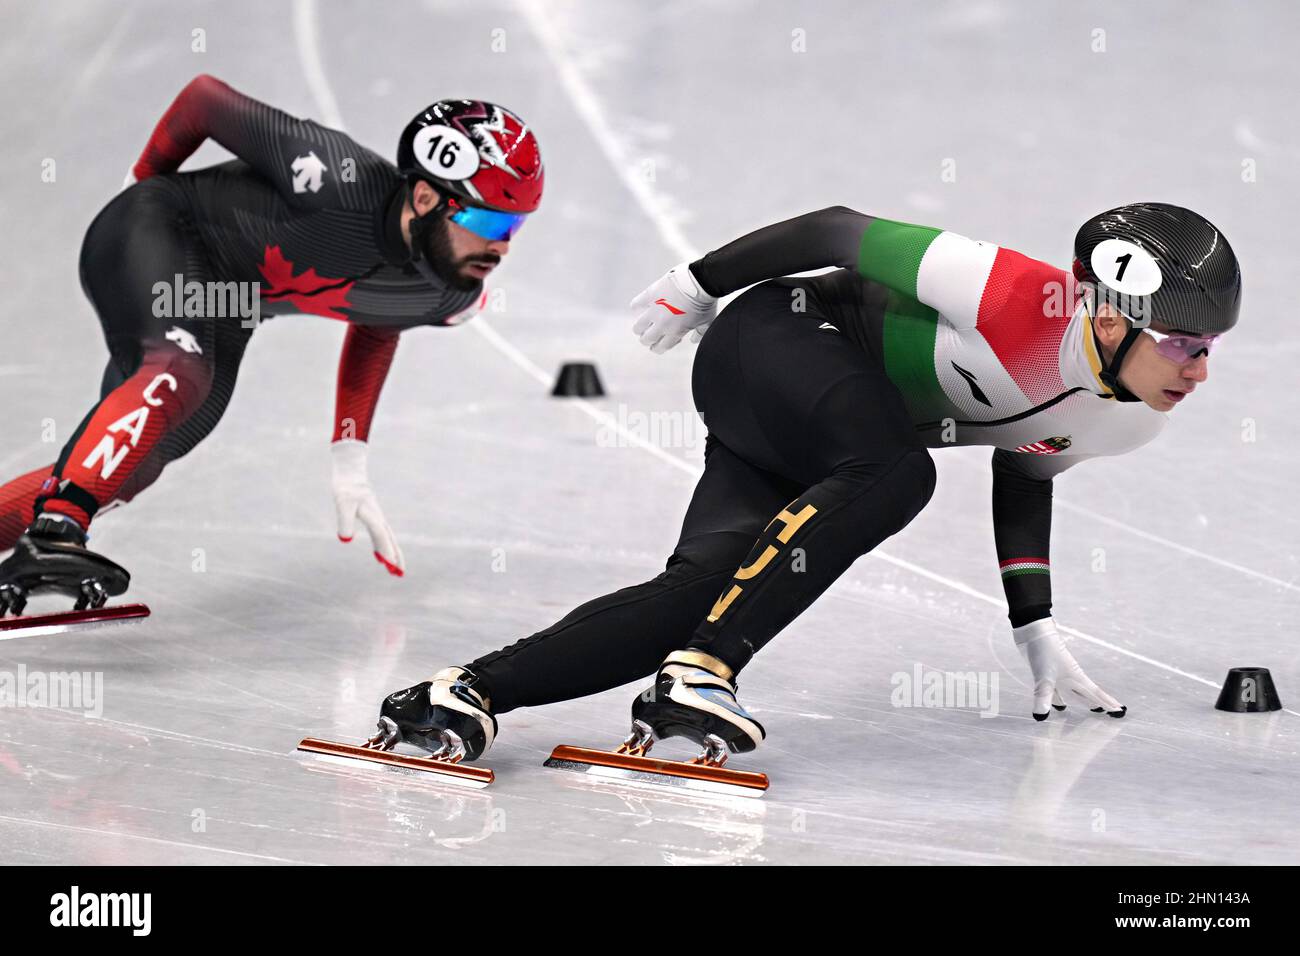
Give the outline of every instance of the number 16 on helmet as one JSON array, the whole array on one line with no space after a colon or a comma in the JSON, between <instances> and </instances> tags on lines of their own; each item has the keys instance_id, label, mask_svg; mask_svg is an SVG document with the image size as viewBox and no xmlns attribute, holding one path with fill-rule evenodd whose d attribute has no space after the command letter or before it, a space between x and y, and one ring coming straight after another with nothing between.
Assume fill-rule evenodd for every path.
<instances>
[{"instance_id":1,"label":"number 16 on helmet","mask_svg":"<svg viewBox=\"0 0 1300 956\"><path fill-rule=\"evenodd\" d=\"M421 178L435 187L440 195L439 207L452 209L451 221L487 239L510 239L526 219L540 204L544 183L544 169L536 136L518 115L498 105L478 100L444 100L433 104L409 122L398 139L397 166L410 185Z\"/></svg>"}]
</instances>

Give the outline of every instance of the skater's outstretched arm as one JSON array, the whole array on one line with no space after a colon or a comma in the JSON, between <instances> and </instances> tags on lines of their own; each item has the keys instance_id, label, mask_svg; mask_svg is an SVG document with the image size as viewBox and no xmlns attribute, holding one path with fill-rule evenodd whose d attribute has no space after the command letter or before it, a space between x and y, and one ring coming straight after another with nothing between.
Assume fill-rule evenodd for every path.
<instances>
[{"instance_id":1,"label":"skater's outstretched arm","mask_svg":"<svg viewBox=\"0 0 1300 956\"><path fill-rule=\"evenodd\" d=\"M1015 459L1026 456L996 448L992 460L993 478L992 507L995 544L1011 625L1017 627L1051 615L1051 590L1049 555L1052 509L1053 481L1051 474L1032 474Z\"/></svg>"},{"instance_id":2,"label":"skater's outstretched arm","mask_svg":"<svg viewBox=\"0 0 1300 956\"><path fill-rule=\"evenodd\" d=\"M980 301L979 287L970 295L969 281L983 283L999 247L938 229L880 218L837 205L754 231L690 263L690 270L704 292L717 298L764 280L827 267L846 268L934 308L954 319Z\"/></svg>"},{"instance_id":3,"label":"skater's outstretched arm","mask_svg":"<svg viewBox=\"0 0 1300 956\"><path fill-rule=\"evenodd\" d=\"M373 415L396 349L400 333L397 329L350 325L340 359L332 451L334 492L340 540L346 543L354 538L357 522L361 523L369 534L376 560L393 575L402 576L405 569L403 556L393 531L382 511L368 479L368 437Z\"/></svg>"},{"instance_id":4,"label":"skater's outstretched arm","mask_svg":"<svg viewBox=\"0 0 1300 956\"><path fill-rule=\"evenodd\" d=\"M367 441L375 410L399 341L400 329L388 327L374 327L351 324L348 328L339 360L333 441L348 440Z\"/></svg>"},{"instance_id":5,"label":"skater's outstretched arm","mask_svg":"<svg viewBox=\"0 0 1300 956\"><path fill-rule=\"evenodd\" d=\"M1085 673L1066 647L1051 614L1049 556L1053 477L1088 456L1034 455L997 449L993 456L993 512L995 541L1014 640L1029 665L1034 679L1034 718L1046 720L1052 707L1062 711L1069 702L1081 703L1095 711L1105 711L1115 718L1124 716L1125 707L1095 684Z\"/></svg>"},{"instance_id":6,"label":"skater's outstretched arm","mask_svg":"<svg viewBox=\"0 0 1300 956\"><path fill-rule=\"evenodd\" d=\"M941 230L871 216L837 205L756 230L690 263L679 264L637 296L630 304L637 318L632 331L657 354L675 346L689 331L701 336L712 320L718 299L755 283L796 273L834 267L848 269L932 308L958 327L974 327L980 318L979 307L999 247ZM1021 269L1030 283L1040 278L1037 270Z\"/></svg>"},{"instance_id":7,"label":"skater's outstretched arm","mask_svg":"<svg viewBox=\"0 0 1300 956\"><path fill-rule=\"evenodd\" d=\"M636 318L632 331L655 353L661 353L677 345L688 332L694 332L697 340L715 317L717 299L754 283L794 273L836 266L851 268L856 264L860 240L874 218L841 206L828 208L756 230L691 263L681 263L637 295L630 304Z\"/></svg>"},{"instance_id":8,"label":"skater's outstretched arm","mask_svg":"<svg viewBox=\"0 0 1300 956\"><path fill-rule=\"evenodd\" d=\"M132 171L136 180L174 171L210 137L273 183L288 200L295 202L316 202L322 194L322 186L331 185L324 166L329 153L357 157L363 149L346 135L297 118L239 92L213 76L202 73L185 86L162 117Z\"/></svg>"},{"instance_id":9,"label":"skater's outstretched arm","mask_svg":"<svg viewBox=\"0 0 1300 956\"><path fill-rule=\"evenodd\" d=\"M711 252L690 264L691 271L705 292L717 298L764 280L828 267L857 268L861 239L876 218L842 206L823 209L758 229Z\"/></svg>"}]
</instances>

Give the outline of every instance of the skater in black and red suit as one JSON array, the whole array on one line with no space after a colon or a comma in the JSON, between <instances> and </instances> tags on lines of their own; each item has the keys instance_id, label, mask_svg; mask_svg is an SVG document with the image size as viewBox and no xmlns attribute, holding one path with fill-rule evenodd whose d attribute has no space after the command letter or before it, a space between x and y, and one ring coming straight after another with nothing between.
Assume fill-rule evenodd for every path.
<instances>
[{"instance_id":1,"label":"skater in black and red suit","mask_svg":"<svg viewBox=\"0 0 1300 956\"><path fill-rule=\"evenodd\" d=\"M400 335L411 327L458 325L482 307L485 280L508 252L515 232L540 203L545 178L536 136L518 116L492 103L464 100L437 102L410 121L400 137L396 166L340 132L283 113L203 74L186 85L162 118L128 178L128 186L99 213L86 233L80 256L81 285L98 313L109 355L97 403L86 415L55 461L0 486L0 550L16 549L0 567L0 613L20 613L32 591L60 590L93 607L127 588L127 572L85 548L86 532L99 512L130 500L156 480L168 463L187 453L215 428L230 400L245 347L261 317L293 313L317 315L349 324L340 360L332 451L339 537L350 541L358 521L369 531L377 560L394 575L404 574L404 558L367 480L366 453L371 420ZM181 174L179 166L209 137L238 157L222 164Z\"/></svg>"}]
</instances>

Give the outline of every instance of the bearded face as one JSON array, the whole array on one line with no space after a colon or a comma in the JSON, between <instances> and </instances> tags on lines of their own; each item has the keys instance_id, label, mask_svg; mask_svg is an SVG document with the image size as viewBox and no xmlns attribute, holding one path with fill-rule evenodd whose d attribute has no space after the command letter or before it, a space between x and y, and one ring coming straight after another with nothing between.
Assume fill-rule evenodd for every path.
<instances>
[{"instance_id":1,"label":"bearded face","mask_svg":"<svg viewBox=\"0 0 1300 956\"><path fill-rule=\"evenodd\" d=\"M499 254L486 248L488 242L454 225L446 215L438 215L430 222L423 232L422 254L438 278L457 291L471 291L478 288L487 272L502 261Z\"/></svg>"}]
</instances>

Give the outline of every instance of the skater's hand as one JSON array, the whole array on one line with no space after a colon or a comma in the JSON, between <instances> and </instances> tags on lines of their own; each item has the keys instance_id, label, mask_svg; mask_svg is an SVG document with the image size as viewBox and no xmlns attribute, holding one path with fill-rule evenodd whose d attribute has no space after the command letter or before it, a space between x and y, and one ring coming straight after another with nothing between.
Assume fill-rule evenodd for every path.
<instances>
[{"instance_id":1,"label":"skater's hand","mask_svg":"<svg viewBox=\"0 0 1300 956\"><path fill-rule=\"evenodd\" d=\"M717 299L702 289L691 272L687 262L675 267L633 299L630 306L638 318L632 330L653 353L661 354L678 344L687 333L694 331L697 342L714 317Z\"/></svg>"},{"instance_id":2,"label":"skater's hand","mask_svg":"<svg viewBox=\"0 0 1300 956\"><path fill-rule=\"evenodd\" d=\"M1067 701L1083 702L1095 713L1105 712L1116 719L1125 715L1127 709L1092 681L1067 649L1053 619L1048 617L1012 630L1017 646L1029 664L1034 678L1034 692L1033 713L1036 720L1046 720L1052 707L1064 711Z\"/></svg>"},{"instance_id":3,"label":"skater's hand","mask_svg":"<svg viewBox=\"0 0 1300 956\"><path fill-rule=\"evenodd\" d=\"M345 544L353 539L358 519L364 525L372 541L376 559L393 575L402 576L405 570L404 559L393 532L384 516L368 480L366 463L367 443L353 440L342 440L332 444L333 466L333 487L338 523L338 536Z\"/></svg>"}]
</instances>

